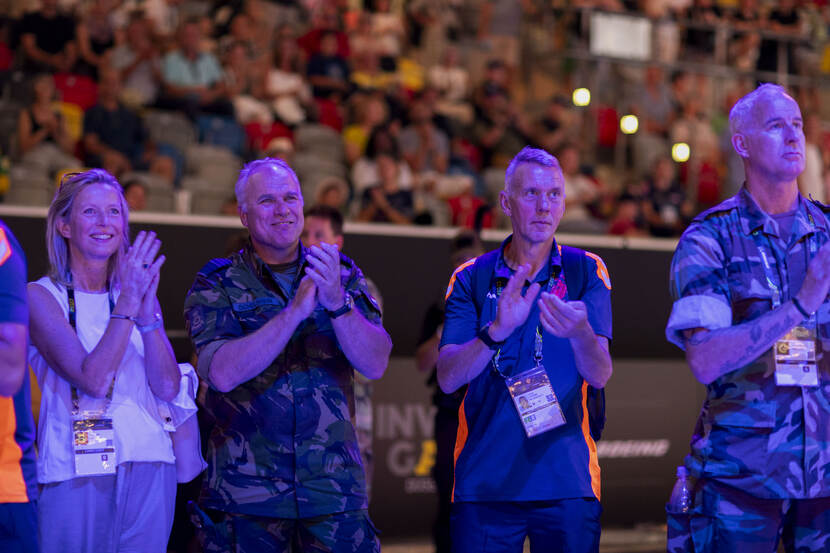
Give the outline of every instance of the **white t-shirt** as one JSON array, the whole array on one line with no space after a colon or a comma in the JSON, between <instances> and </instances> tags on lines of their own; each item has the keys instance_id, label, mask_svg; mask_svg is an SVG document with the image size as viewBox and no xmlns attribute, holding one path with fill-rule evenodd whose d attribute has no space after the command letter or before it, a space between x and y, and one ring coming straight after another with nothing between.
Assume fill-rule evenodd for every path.
<instances>
[{"instance_id":1,"label":"white t-shirt","mask_svg":"<svg viewBox=\"0 0 830 553\"><path fill-rule=\"evenodd\" d=\"M143 343L139 332L133 327L128 346L118 371L108 414L113 417L117 462L175 462L171 439L163 427L155 396L150 389L145 372ZM70 384L52 369L34 346L29 347L29 361L37 378L42 393L38 426L38 482L42 484L63 481L74 478L71 423L72 404ZM109 322L109 299L107 293L89 293L75 290L77 330L79 339L87 352L92 351L104 333ZM68 301L65 287L55 284L48 276L35 281L51 293L63 310L64 316L68 317ZM80 411L102 409L106 402L105 398L92 398L79 390Z\"/></svg>"}]
</instances>

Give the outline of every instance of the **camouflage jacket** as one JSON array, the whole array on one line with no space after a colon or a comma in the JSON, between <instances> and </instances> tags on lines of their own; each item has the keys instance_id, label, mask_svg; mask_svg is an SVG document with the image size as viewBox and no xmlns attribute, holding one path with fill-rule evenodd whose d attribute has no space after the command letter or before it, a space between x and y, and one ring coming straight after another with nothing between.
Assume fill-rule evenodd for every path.
<instances>
[{"instance_id":1,"label":"camouflage jacket","mask_svg":"<svg viewBox=\"0 0 830 553\"><path fill-rule=\"evenodd\" d=\"M353 368L340 349L329 317L319 303L312 315L300 324L283 350L262 373L225 394L210 387L204 404L210 431L207 447L209 467L201 495L204 507L229 512L279 518L303 518L367 508L365 479L354 426ZM226 342L257 331L292 300L304 270L306 250L301 246L300 268L290 291L283 291L267 266L248 244L244 249L226 259L213 259L199 272L184 304L187 327L198 355L198 372L205 380L214 353ZM353 261L341 254L341 281L359 311L371 321L379 324L381 314L367 289L363 275Z\"/></svg>"},{"instance_id":2,"label":"camouflage jacket","mask_svg":"<svg viewBox=\"0 0 830 553\"><path fill-rule=\"evenodd\" d=\"M830 301L826 301L817 313L819 387L776 386L772 348L752 362L719 378L707 386L707 394L691 442L691 453L685 462L693 475L717 480L762 498L806 498L830 496L830 325ZM781 291L781 303L786 302L799 290L791 290L786 267L803 263L805 269L814 252L830 239L830 219L827 207L800 198L791 233L784 232L780 239L778 223L760 209L744 187L737 195L696 217L680 239L671 267L671 290L675 301L666 331L668 339L682 347L681 330L692 328L719 329L751 321L770 311L774 304L759 249L763 248L770 263L773 282Z\"/></svg>"}]
</instances>

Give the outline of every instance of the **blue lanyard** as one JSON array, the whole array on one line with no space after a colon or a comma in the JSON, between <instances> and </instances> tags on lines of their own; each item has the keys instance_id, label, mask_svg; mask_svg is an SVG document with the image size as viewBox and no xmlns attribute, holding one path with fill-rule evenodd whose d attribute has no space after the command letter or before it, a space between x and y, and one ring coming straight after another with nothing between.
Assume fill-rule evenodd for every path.
<instances>
[{"instance_id":1,"label":"blue lanyard","mask_svg":"<svg viewBox=\"0 0 830 553\"><path fill-rule=\"evenodd\" d=\"M777 285L773 277L773 272L769 258L760 240L760 231L756 230L752 233L761 259L764 270L766 282L772 293L772 304L773 310L781 305L782 287ZM807 212L807 216L813 228L814 233L809 235L807 239L809 253L806 254L806 260L805 269L809 266L809 262L815 254L817 250L816 236L818 229L813 218L811 213ZM767 235L767 243L771 251L773 251L773 244ZM779 278L783 283L780 272L778 270Z\"/></svg>"}]
</instances>

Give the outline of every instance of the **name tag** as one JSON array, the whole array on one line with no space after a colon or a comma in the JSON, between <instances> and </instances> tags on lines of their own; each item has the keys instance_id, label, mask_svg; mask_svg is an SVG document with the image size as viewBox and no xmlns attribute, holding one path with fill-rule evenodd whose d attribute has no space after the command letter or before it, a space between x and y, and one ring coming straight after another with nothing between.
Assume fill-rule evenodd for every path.
<instances>
[{"instance_id":1,"label":"name tag","mask_svg":"<svg viewBox=\"0 0 830 553\"><path fill-rule=\"evenodd\" d=\"M116 473L117 460L113 422L112 418L99 413L83 413L73 416L73 447L75 467L75 474L79 476L112 475Z\"/></svg>"},{"instance_id":2,"label":"name tag","mask_svg":"<svg viewBox=\"0 0 830 553\"><path fill-rule=\"evenodd\" d=\"M776 343L774 349L776 385L781 386L792 386L817 387L819 383L816 359L816 340L815 325L811 328L799 325L795 327Z\"/></svg>"},{"instance_id":3,"label":"name tag","mask_svg":"<svg viewBox=\"0 0 830 553\"><path fill-rule=\"evenodd\" d=\"M508 390L526 433L529 438L540 434L565 424L565 419L557 398L544 369L541 365L515 376L505 378Z\"/></svg>"}]
</instances>

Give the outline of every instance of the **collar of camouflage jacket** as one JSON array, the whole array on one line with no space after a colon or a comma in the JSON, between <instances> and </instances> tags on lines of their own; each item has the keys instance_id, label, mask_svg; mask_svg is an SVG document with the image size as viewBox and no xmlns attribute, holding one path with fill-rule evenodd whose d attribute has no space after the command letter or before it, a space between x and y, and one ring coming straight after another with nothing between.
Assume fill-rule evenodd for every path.
<instances>
[{"instance_id":1,"label":"collar of camouflage jacket","mask_svg":"<svg viewBox=\"0 0 830 553\"><path fill-rule=\"evenodd\" d=\"M742 214L741 219L744 233L748 235L760 229L765 234L780 238L777 225L771 216L762 210L744 185L740 191L737 197ZM795 232L793 238L793 242L800 240L805 236L821 229L827 235L830 224L823 210L812 202L806 200L799 192L795 221Z\"/></svg>"},{"instance_id":2,"label":"collar of camouflage jacket","mask_svg":"<svg viewBox=\"0 0 830 553\"><path fill-rule=\"evenodd\" d=\"M249 238L241 252L241 261L247 265L259 279L268 284L269 288L280 289L275 281L268 265L258 254ZM291 290L295 290L305 271L307 250L300 242L299 245L299 267Z\"/></svg>"}]
</instances>

